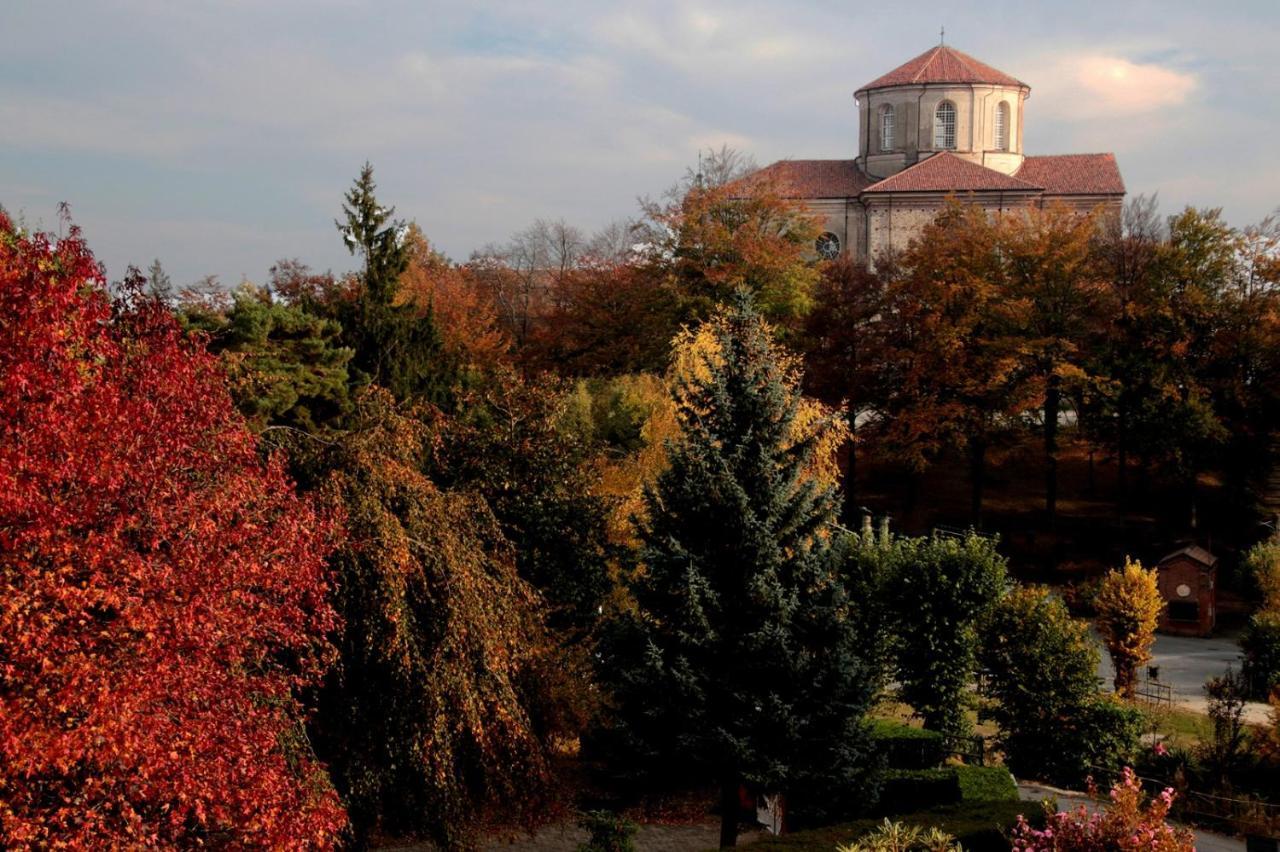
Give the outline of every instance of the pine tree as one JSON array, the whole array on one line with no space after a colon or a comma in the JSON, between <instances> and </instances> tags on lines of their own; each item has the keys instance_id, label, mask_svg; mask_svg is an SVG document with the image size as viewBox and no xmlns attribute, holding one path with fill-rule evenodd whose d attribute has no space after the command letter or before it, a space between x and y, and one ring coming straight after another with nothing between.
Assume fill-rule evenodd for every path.
<instances>
[{"instance_id":1,"label":"pine tree","mask_svg":"<svg viewBox=\"0 0 1280 852\"><path fill-rule=\"evenodd\" d=\"M170 276L164 269L160 261L157 257L148 269L147 278L147 292L153 297L165 301L171 300L173 296L173 289Z\"/></svg>"},{"instance_id":2,"label":"pine tree","mask_svg":"<svg viewBox=\"0 0 1280 852\"><path fill-rule=\"evenodd\" d=\"M425 311L412 304L397 302L400 278L408 266L409 256L405 238L407 227L403 221L392 219L394 208L381 205L377 199L372 166L366 162L353 186L345 195L344 220L335 222L350 252L363 256L362 286L355 301L337 306L348 344L355 350L354 366L369 376L373 382L389 389L398 399L423 398L439 403L449 394L454 371L429 307Z\"/></svg>"},{"instance_id":3,"label":"pine tree","mask_svg":"<svg viewBox=\"0 0 1280 852\"><path fill-rule=\"evenodd\" d=\"M608 663L619 708L613 733L635 762L659 777L715 781L721 792L721 847L735 845L740 786L756 792L786 792L799 804L817 806L822 793L864 799L868 746L863 720L872 688L855 633L856 614L838 577L827 535L834 511L834 493L804 472L814 441L793 442L790 427L799 405L798 376L771 341L771 332L741 292L711 322L716 346L700 354L701 365L678 386L678 416L682 434L669 445L670 466L645 493L646 517L640 529L642 569L631 587L639 610L619 627Z\"/></svg>"}]
</instances>

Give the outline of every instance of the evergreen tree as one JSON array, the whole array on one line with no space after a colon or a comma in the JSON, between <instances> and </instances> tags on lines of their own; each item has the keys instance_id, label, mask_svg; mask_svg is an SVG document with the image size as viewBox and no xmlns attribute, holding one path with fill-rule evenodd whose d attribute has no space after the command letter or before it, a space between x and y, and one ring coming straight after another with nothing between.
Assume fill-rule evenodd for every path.
<instances>
[{"instance_id":1,"label":"evergreen tree","mask_svg":"<svg viewBox=\"0 0 1280 852\"><path fill-rule=\"evenodd\" d=\"M147 278L147 290L150 295L163 301L169 301L173 295L173 289L171 279L168 273L164 270L160 260L156 258L148 269Z\"/></svg>"},{"instance_id":2,"label":"evergreen tree","mask_svg":"<svg viewBox=\"0 0 1280 852\"><path fill-rule=\"evenodd\" d=\"M405 238L407 227L403 221L391 219L395 208L381 206L376 197L372 166L366 162L352 188L346 194L343 207L345 222L335 222L350 252L363 256L362 286L352 302L339 302L335 307L349 345L355 350L353 365L400 399L423 398L437 403L445 399L452 384L453 369L431 311L397 299L401 274L408 268L409 256Z\"/></svg>"},{"instance_id":3,"label":"evergreen tree","mask_svg":"<svg viewBox=\"0 0 1280 852\"><path fill-rule=\"evenodd\" d=\"M186 308L180 316L186 326L208 333L208 350L222 356L226 367L233 397L240 410L258 430L275 425L285 425L313 433L335 428L352 407L348 366L353 351L340 345L341 327L336 323L297 306L275 301L267 291L247 286L236 291L231 308L224 312L197 305Z\"/></svg>"},{"instance_id":4,"label":"evergreen tree","mask_svg":"<svg viewBox=\"0 0 1280 852\"><path fill-rule=\"evenodd\" d=\"M668 445L670 466L645 493L646 517L640 527L642 569L631 585L638 609L619 626L606 665L619 706L613 733L632 761L660 777L716 782L721 792L721 847L736 842L739 789L790 793L797 803L817 806L821 796L843 795L858 803L867 801L868 740L863 718L871 697L871 682L854 627L858 615L838 576L827 535L833 517L834 493L804 472L815 441L792 442L790 428L800 402L799 378L742 292L711 321L716 346L700 353L700 366L679 383L677 415L682 435Z\"/></svg>"}]
</instances>

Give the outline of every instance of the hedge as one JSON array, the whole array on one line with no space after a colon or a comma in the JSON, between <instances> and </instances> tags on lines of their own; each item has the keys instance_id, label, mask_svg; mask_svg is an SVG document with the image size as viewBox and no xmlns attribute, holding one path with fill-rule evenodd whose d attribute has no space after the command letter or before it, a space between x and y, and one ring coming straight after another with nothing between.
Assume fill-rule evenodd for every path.
<instances>
[{"instance_id":1,"label":"hedge","mask_svg":"<svg viewBox=\"0 0 1280 852\"><path fill-rule=\"evenodd\" d=\"M967 801L1018 801L1018 791L1013 778L1005 768L997 766L993 767L958 765L932 769L914 770L889 770L884 773L879 809L886 814L899 813Z\"/></svg>"},{"instance_id":2,"label":"hedge","mask_svg":"<svg viewBox=\"0 0 1280 852\"><path fill-rule=\"evenodd\" d=\"M888 720L878 719L872 721L871 730L872 740L877 749L887 757L888 766L895 770L922 770L940 766L947 755L947 746L941 733Z\"/></svg>"},{"instance_id":3,"label":"hedge","mask_svg":"<svg viewBox=\"0 0 1280 852\"><path fill-rule=\"evenodd\" d=\"M936 827L955 837L966 852L1008 852L1010 845L1007 836L1020 814L1036 827L1042 827L1044 823L1043 809L1039 802L972 801L893 816L894 821L925 828ZM829 852L838 846L847 844L880 827L883 817L870 817L853 822L813 829L779 837L767 837L753 843L752 848L766 852Z\"/></svg>"}]
</instances>

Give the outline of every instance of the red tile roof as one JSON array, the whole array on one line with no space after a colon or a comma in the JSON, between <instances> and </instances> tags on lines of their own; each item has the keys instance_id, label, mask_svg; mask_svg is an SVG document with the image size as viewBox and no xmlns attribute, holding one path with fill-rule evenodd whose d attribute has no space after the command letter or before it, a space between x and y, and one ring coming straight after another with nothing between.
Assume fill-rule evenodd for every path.
<instances>
[{"instance_id":1,"label":"red tile roof","mask_svg":"<svg viewBox=\"0 0 1280 852\"><path fill-rule=\"evenodd\" d=\"M1034 183L996 171L961 158L949 152L941 152L872 185L865 190L869 193L892 192L1007 191L1038 192L1042 187Z\"/></svg>"},{"instance_id":2,"label":"red tile roof","mask_svg":"<svg viewBox=\"0 0 1280 852\"><path fill-rule=\"evenodd\" d=\"M856 197L875 181L856 168L855 160L784 160L776 162L749 175L740 182L744 190L769 181L782 197L800 199L835 198Z\"/></svg>"},{"instance_id":3,"label":"red tile roof","mask_svg":"<svg viewBox=\"0 0 1280 852\"><path fill-rule=\"evenodd\" d=\"M1019 171L1015 173L1017 178L1043 187L1047 195L1100 194L1124 194L1125 186L1113 154L1108 153L1038 156L1027 156Z\"/></svg>"},{"instance_id":4,"label":"red tile roof","mask_svg":"<svg viewBox=\"0 0 1280 852\"><path fill-rule=\"evenodd\" d=\"M955 83L988 84L1029 88L1026 84L1013 77L948 46L939 45L912 59L884 75L861 87L857 92L892 86L931 83Z\"/></svg>"}]
</instances>

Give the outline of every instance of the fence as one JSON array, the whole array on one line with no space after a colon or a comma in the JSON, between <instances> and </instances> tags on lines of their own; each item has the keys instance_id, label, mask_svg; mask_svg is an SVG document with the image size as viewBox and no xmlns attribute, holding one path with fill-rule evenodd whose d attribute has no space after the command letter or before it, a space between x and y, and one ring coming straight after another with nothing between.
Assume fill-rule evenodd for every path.
<instances>
[{"instance_id":1,"label":"fence","mask_svg":"<svg viewBox=\"0 0 1280 852\"><path fill-rule=\"evenodd\" d=\"M967 737L943 737L949 754L962 758L966 764L981 766L985 765L986 751L986 741L983 735L975 735Z\"/></svg>"},{"instance_id":2,"label":"fence","mask_svg":"<svg viewBox=\"0 0 1280 852\"><path fill-rule=\"evenodd\" d=\"M1175 819L1202 827L1224 829L1231 833L1273 836L1280 832L1280 804L1243 796L1224 796L1194 790L1175 779L1161 779L1137 775L1147 793L1154 796L1167 788L1172 788L1176 794L1171 815ZM1100 791L1120 777L1120 773L1110 767L1090 766L1099 782Z\"/></svg>"}]
</instances>

